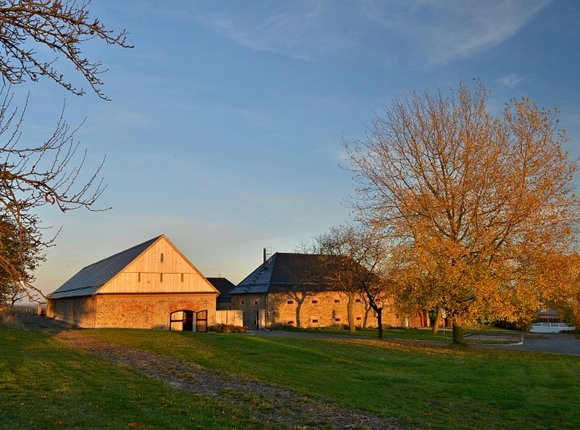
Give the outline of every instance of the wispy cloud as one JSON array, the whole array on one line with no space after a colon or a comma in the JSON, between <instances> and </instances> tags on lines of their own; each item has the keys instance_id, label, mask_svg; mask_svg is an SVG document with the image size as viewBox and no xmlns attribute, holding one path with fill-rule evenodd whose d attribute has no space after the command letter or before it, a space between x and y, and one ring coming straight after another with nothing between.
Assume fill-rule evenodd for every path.
<instances>
[{"instance_id":1,"label":"wispy cloud","mask_svg":"<svg viewBox=\"0 0 580 430\"><path fill-rule=\"evenodd\" d=\"M524 77L516 73L511 73L509 74L504 76L498 79L498 82L502 85L509 88L514 88L518 86L524 79Z\"/></svg>"},{"instance_id":2,"label":"wispy cloud","mask_svg":"<svg viewBox=\"0 0 580 430\"><path fill-rule=\"evenodd\" d=\"M395 7L386 6L384 2L368 0L366 6L368 16L380 23L384 27L410 40L414 47L420 49L427 60L433 63L446 63L456 58L469 56L499 44L511 37L530 21L537 12L548 5L551 0L495 0L477 1L455 0L440 1L436 0L419 0L400 3Z\"/></svg>"},{"instance_id":3,"label":"wispy cloud","mask_svg":"<svg viewBox=\"0 0 580 430\"><path fill-rule=\"evenodd\" d=\"M551 0L488 0L484 1L466 0L420 0L400 2L385 2L381 0L363 0L340 2L324 0L312 1L301 0L289 2L271 2L259 3L259 7L250 8L224 7L195 14L198 20L239 44L256 51L276 53L303 60L312 60L321 55L351 53L355 50L375 50L373 58L390 56L393 52L380 52L376 50L401 50L393 41L400 39L408 44L412 55L420 56L426 63L443 64L457 58L468 56L499 44L511 37L530 21L537 12L549 4ZM369 44L369 29L376 40Z\"/></svg>"},{"instance_id":4,"label":"wispy cloud","mask_svg":"<svg viewBox=\"0 0 580 430\"><path fill-rule=\"evenodd\" d=\"M344 9L352 10L352 4L343 4L322 0L314 1L301 0L289 2L272 2L260 3L260 7L235 9L220 7L219 9L197 15L199 20L239 44L256 51L275 53L302 60L312 60L319 56L341 51L353 46L354 40L349 35L351 31L348 24L350 14ZM349 22L353 22L351 14Z\"/></svg>"}]
</instances>

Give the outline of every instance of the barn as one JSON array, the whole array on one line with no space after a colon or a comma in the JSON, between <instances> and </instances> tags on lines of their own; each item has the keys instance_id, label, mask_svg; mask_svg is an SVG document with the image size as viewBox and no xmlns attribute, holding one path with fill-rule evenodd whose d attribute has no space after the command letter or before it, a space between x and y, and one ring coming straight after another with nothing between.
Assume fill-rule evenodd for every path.
<instances>
[{"instance_id":1,"label":"barn","mask_svg":"<svg viewBox=\"0 0 580 430\"><path fill-rule=\"evenodd\" d=\"M340 326L348 323L348 295L328 280L329 270L338 269L343 263L344 257L314 254L284 253L277 252L259 266L230 292L232 309L243 311L243 324L251 329L256 329L282 325L305 327L317 327ZM422 327L427 325L427 314L418 308L408 315L400 314L393 304L386 303L383 312L383 324L398 327L408 326ZM357 326L377 327L377 320L364 295L356 294L353 298L353 317Z\"/></svg>"},{"instance_id":2,"label":"barn","mask_svg":"<svg viewBox=\"0 0 580 430\"><path fill-rule=\"evenodd\" d=\"M84 328L135 328L206 331L208 325L215 324L217 290L177 248L165 235L161 235L85 267L48 296L47 316Z\"/></svg>"}]
</instances>

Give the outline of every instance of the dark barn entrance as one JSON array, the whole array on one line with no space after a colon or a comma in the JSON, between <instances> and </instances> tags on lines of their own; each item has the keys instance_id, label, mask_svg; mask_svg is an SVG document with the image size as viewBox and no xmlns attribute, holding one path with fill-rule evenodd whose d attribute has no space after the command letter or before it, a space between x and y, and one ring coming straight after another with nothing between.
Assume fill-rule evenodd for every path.
<instances>
[{"instance_id":1,"label":"dark barn entrance","mask_svg":"<svg viewBox=\"0 0 580 430\"><path fill-rule=\"evenodd\" d=\"M196 311L188 310L178 310L180 311L175 311L170 314L170 323L169 327L170 331L179 331L202 332L207 332L207 310Z\"/></svg>"},{"instance_id":2,"label":"dark barn entrance","mask_svg":"<svg viewBox=\"0 0 580 430\"><path fill-rule=\"evenodd\" d=\"M183 317L183 331L193 331L193 325L194 315L193 311L183 311L184 316Z\"/></svg>"}]
</instances>

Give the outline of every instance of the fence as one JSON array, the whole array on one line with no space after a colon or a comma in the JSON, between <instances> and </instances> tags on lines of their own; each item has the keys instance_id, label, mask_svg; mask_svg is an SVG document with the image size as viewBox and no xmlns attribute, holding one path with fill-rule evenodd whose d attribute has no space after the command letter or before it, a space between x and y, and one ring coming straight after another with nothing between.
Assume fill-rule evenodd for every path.
<instances>
[{"instance_id":1,"label":"fence","mask_svg":"<svg viewBox=\"0 0 580 430\"><path fill-rule=\"evenodd\" d=\"M563 323L554 323L543 322L539 323L534 323L529 331L532 333L558 333L564 331L571 331L575 330L575 327L569 324Z\"/></svg>"},{"instance_id":2,"label":"fence","mask_svg":"<svg viewBox=\"0 0 580 430\"><path fill-rule=\"evenodd\" d=\"M238 326L243 326L243 310L217 310L216 313L216 324L224 324Z\"/></svg>"}]
</instances>

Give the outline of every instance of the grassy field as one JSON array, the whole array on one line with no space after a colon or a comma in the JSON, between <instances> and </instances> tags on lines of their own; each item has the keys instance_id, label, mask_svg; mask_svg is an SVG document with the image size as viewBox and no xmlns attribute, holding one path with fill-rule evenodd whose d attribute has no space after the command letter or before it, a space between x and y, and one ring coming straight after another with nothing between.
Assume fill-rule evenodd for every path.
<instances>
[{"instance_id":1,"label":"grassy field","mask_svg":"<svg viewBox=\"0 0 580 430\"><path fill-rule=\"evenodd\" d=\"M134 348L176 358L222 372L291 389L298 393L389 417L393 415L411 428L497 428L514 429L577 428L580 421L580 358L571 356L490 350L464 349L433 345L417 345L407 342L381 342L373 339L261 337L248 335L201 334L131 330L96 330L81 332ZM0 329L0 428L55 428L62 422L64 427L90 427L123 428L134 422L150 428L241 428L260 427L243 411L228 409L227 402L175 391L126 369L118 368L65 347L57 339L36 333ZM106 413L113 408L115 414Z\"/></svg>"},{"instance_id":2,"label":"grassy field","mask_svg":"<svg viewBox=\"0 0 580 430\"><path fill-rule=\"evenodd\" d=\"M452 329L440 329L437 334L432 334L431 329L422 329L384 328L384 339L388 340L399 339L417 340L435 342L451 342L453 337ZM480 335L485 335L489 337L498 336L496 343L514 343L514 339L519 339L521 333L513 331L482 326L464 329L464 335L467 343L481 343L480 341L473 339ZM330 334L374 338L378 338L378 330L375 328L357 329L355 333L350 333L347 328L330 327L326 328L298 328L291 326L280 326L278 330L293 332L301 332L323 334ZM509 336L511 340L500 340L499 338ZM494 341L488 339L486 343L494 343Z\"/></svg>"},{"instance_id":3,"label":"grassy field","mask_svg":"<svg viewBox=\"0 0 580 430\"><path fill-rule=\"evenodd\" d=\"M100 428L105 429L123 429L130 428L153 429L216 428L265 428L254 420L247 411L235 410L214 399L173 390L166 385L140 375L126 368L119 368L66 347L55 339L41 333L0 328L0 429Z\"/></svg>"}]
</instances>

